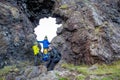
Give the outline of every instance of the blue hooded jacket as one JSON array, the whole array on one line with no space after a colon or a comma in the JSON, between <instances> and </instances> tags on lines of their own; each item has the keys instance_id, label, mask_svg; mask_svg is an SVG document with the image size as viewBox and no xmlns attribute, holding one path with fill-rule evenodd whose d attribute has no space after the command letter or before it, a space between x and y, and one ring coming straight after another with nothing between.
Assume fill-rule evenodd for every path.
<instances>
[{"instance_id":1,"label":"blue hooded jacket","mask_svg":"<svg viewBox=\"0 0 120 80\"><path fill-rule=\"evenodd\" d=\"M38 42L43 44L43 48L49 48L49 46L50 42L46 39L42 40L44 41L38 41Z\"/></svg>"}]
</instances>

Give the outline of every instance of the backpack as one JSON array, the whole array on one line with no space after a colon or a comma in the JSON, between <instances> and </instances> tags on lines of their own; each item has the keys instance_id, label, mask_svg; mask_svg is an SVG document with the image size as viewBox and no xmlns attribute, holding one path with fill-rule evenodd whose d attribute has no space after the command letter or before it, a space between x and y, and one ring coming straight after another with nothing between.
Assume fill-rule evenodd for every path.
<instances>
[{"instance_id":1,"label":"backpack","mask_svg":"<svg viewBox=\"0 0 120 80\"><path fill-rule=\"evenodd\" d=\"M49 54L43 54L42 57L43 62L44 61L48 61L50 59Z\"/></svg>"},{"instance_id":2,"label":"backpack","mask_svg":"<svg viewBox=\"0 0 120 80\"><path fill-rule=\"evenodd\" d=\"M57 50L58 49L54 47L53 50L54 56L53 60L54 58L54 63L55 63L59 62L61 58L61 53Z\"/></svg>"}]
</instances>

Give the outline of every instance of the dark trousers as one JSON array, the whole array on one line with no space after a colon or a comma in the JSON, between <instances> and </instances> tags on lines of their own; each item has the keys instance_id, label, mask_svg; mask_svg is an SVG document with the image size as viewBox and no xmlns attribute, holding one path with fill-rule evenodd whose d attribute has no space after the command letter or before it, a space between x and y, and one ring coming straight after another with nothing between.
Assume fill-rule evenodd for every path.
<instances>
[{"instance_id":1,"label":"dark trousers","mask_svg":"<svg viewBox=\"0 0 120 80\"><path fill-rule=\"evenodd\" d=\"M46 66L48 71L49 71L53 70L55 66L58 62L56 64L52 58L51 60L49 60Z\"/></svg>"},{"instance_id":2,"label":"dark trousers","mask_svg":"<svg viewBox=\"0 0 120 80\"><path fill-rule=\"evenodd\" d=\"M42 62L42 57L40 52L39 54L35 55L34 58L34 65L37 66Z\"/></svg>"}]
</instances>

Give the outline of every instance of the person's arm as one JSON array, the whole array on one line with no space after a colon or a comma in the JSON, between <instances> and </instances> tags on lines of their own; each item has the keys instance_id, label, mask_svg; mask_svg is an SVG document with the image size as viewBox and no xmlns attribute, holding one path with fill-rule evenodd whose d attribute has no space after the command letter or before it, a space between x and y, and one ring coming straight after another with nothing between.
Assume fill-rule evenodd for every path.
<instances>
[{"instance_id":1,"label":"person's arm","mask_svg":"<svg viewBox=\"0 0 120 80\"><path fill-rule=\"evenodd\" d=\"M50 44L50 43L47 39L47 43Z\"/></svg>"},{"instance_id":2,"label":"person's arm","mask_svg":"<svg viewBox=\"0 0 120 80\"><path fill-rule=\"evenodd\" d=\"M43 41L36 41L39 43L43 43Z\"/></svg>"},{"instance_id":3,"label":"person's arm","mask_svg":"<svg viewBox=\"0 0 120 80\"><path fill-rule=\"evenodd\" d=\"M51 44L49 41L48 44Z\"/></svg>"}]
</instances>

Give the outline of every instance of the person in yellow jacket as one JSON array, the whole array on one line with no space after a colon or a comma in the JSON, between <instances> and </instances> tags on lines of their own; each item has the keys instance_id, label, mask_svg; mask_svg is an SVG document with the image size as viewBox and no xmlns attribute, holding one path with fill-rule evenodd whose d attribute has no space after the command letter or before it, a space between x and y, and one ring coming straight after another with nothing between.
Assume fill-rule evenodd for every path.
<instances>
[{"instance_id":1,"label":"person in yellow jacket","mask_svg":"<svg viewBox=\"0 0 120 80\"><path fill-rule=\"evenodd\" d=\"M38 43L36 41L32 47L34 54L35 55L39 54L40 50L38 46Z\"/></svg>"},{"instance_id":2,"label":"person in yellow jacket","mask_svg":"<svg viewBox=\"0 0 120 80\"><path fill-rule=\"evenodd\" d=\"M37 66L39 64L37 62L39 61L37 61L40 57L40 47L37 45L40 45L36 42L34 42L34 46L33 44L32 48L34 55L34 65Z\"/></svg>"}]
</instances>

